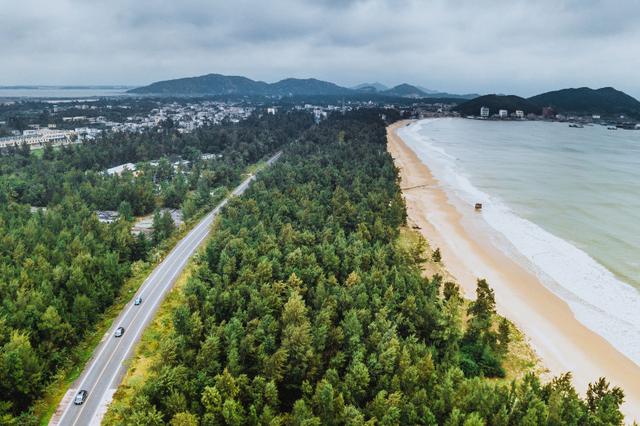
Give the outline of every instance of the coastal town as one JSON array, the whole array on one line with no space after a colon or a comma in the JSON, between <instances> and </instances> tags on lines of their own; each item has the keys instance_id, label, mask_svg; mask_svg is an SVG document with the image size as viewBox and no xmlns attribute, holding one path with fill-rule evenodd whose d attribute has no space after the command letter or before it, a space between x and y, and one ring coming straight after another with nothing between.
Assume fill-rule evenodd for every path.
<instances>
[{"instance_id":1,"label":"coastal town","mask_svg":"<svg viewBox=\"0 0 640 426\"><path fill-rule=\"evenodd\" d=\"M134 108L127 102L118 102L96 105L97 99L60 102L50 101L42 102L41 108L46 111L51 110L52 123L28 123L24 127L12 125L11 121L5 118L0 121L0 129L4 129L5 136L0 137L0 148L4 148L26 144L32 149L38 149L50 144L55 146L94 140L103 132L126 132L141 133L162 125L171 125L182 133L189 133L202 126L218 124L225 120L236 123L250 116L255 108L234 103L209 101L180 103L173 101L157 102L157 107L148 110L125 115L122 120L115 120L105 115L97 115L101 112L108 112L117 109L127 112ZM68 112L77 112L78 110L93 114L77 115L69 115ZM3 106L19 105L12 101L5 102ZM29 121L37 121L43 113L39 112L35 119Z\"/></svg>"},{"instance_id":2,"label":"coastal town","mask_svg":"<svg viewBox=\"0 0 640 426\"><path fill-rule=\"evenodd\" d=\"M310 103L302 99L298 101L276 99L271 101L246 99L238 100L158 98L151 100L124 97L76 99L43 99L39 101L0 99L0 149L25 145L32 149L40 149L49 144L57 146L95 140L105 132L119 132L142 133L163 126L170 126L180 133L189 133L204 126L219 124L225 121L236 123L245 119L255 112L262 114L273 114L289 110L302 110L311 112L318 123L333 112L347 112L354 109L381 108L399 110L404 117L417 118L440 117L460 117L483 120L538 120L566 122L573 127L596 124L604 125L611 130L623 129L630 130L640 130L640 121L626 114L571 113L547 106L534 110L524 103L522 108L510 108L502 106L502 96L486 95L469 101L456 99L387 99L375 98L367 100L334 97L318 103ZM484 97L488 104L481 104Z\"/></svg>"},{"instance_id":3,"label":"coastal town","mask_svg":"<svg viewBox=\"0 0 640 426\"><path fill-rule=\"evenodd\" d=\"M378 107L378 104L368 103L331 104L319 105L304 103L292 105L272 105L263 103L198 100L191 101L155 100L153 108L138 110L134 101L116 100L98 103L97 99L86 100L43 101L34 105L30 102L30 109L23 113L20 101L0 101L0 105L6 109L5 117L0 116L0 149L25 145L32 149L40 149L47 145L58 146L95 140L103 133L141 133L153 130L163 126L170 126L180 133L190 133L199 128L219 124L223 122L237 123L247 118L256 111L261 114L274 114L284 110L308 111L313 114L315 121L319 122L335 111L346 112L355 108ZM109 113L114 110L125 111L125 115L119 120L109 117ZM41 120L43 111L52 111L48 115L53 122L44 124ZM21 115L21 120L16 120L10 106L14 106ZM86 111L85 115L69 115L78 111ZM386 108L394 108L394 104L389 104Z\"/></svg>"}]
</instances>

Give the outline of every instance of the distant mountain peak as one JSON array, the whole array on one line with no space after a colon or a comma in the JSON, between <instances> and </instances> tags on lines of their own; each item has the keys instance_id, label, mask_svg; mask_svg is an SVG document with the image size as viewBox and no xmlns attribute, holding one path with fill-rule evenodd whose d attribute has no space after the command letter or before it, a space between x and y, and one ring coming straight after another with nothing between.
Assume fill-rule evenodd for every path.
<instances>
[{"instance_id":1,"label":"distant mountain peak","mask_svg":"<svg viewBox=\"0 0 640 426\"><path fill-rule=\"evenodd\" d=\"M426 96L428 94L423 91L415 86L411 85L407 83L403 83L393 87L383 92L385 94L395 96L406 97L410 97L421 98Z\"/></svg>"},{"instance_id":2,"label":"distant mountain peak","mask_svg":"<svg viewBox=\"0 0 640 426\"><path fill-rule=\"evenodd\" d=\"M362 83L352 87L350 87L354 90L381 92L389 89L388 88L387 86L381 83L377 82L372 82L374 83Z\"/></svg>"},{"instance_id":3,"label":"distant mountain peak","mask_svg":"<svg viewBox=\"0 0 640 426\"><path fill-rule=\"evenodd\" d=\"M134 94L192 96L223 96L227 95L240 96L334 96L372 94L394 97L417 98L435 97L444 98L470 98L476 95L453 95L446 93L438 93L428 92L410 84L404 83L389 89L381 83L363 83L351 89L314 78L286 78L274 83L253 80L243 76L226 76L221 74L211 73L204 75L156 82L149 85L129 90L128 92Z\"/></svg>"}]
</instances>

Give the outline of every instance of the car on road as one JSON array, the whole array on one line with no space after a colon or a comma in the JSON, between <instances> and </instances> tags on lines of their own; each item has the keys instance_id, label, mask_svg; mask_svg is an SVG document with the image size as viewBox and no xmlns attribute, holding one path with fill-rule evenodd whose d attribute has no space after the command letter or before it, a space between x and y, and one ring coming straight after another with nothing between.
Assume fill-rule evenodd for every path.
<instances>
[{"instance_id":1,"label":"car on road","mask_svg":"<svg viewBox=\"0 0 640 426\"><path fill-rule=\"evenodd\" d=\"M124 327L118 327L115 332L115 337L121 337L123 335L125 330Z\"/></svg>"},{"instance_id":2,"label":"car on road","mask_svg":"<svg viewBox=\"0 0 640 426\"><path fill-rule=\"evenodd\" d=\"M88 392L87 390L80 390L76 395L74 399L74 403L75 405L79 405L83 404L86 399Z\"/></svg>"},{"instance_id":3,"label":"car on road","mask_svg":"<svg viewBox=\"0 0 640 426\"><path fill-rule=\"evenodd\" d=\"M142 302L142 297L138 296L140 297L137 297L134 301L134 305L140 305Z\"/></svg>"}]
</instances>

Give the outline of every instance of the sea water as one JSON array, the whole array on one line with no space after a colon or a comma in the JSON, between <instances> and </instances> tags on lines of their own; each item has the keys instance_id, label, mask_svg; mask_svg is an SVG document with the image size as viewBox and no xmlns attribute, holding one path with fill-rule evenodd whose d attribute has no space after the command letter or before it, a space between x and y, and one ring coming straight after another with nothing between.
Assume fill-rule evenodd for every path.
<instances>
[{"instance_id":1,"label":"sea water","mask_svg":"<svg viewBox=\"0 0 640 426\"><path fill-rule=\"evenodd\" d=\"M83 86L72 87L52 86L30 86L12 87L0 86L0 98L38 98L43 99L47 98L66 99L74 99L94 97L113 97L126 95L126 90L132 87L124 86Z\"/></svg>"},{"instance_id":2,"label":"sea water","mask_svg":"<svg viewBox=\"0 0 640 426\"><path fill-rule=\"evenodd\" d=\"M470 206L480 201L483 205L481 220L506 243L499 248L526 262L524 266L536 273L548 288L567 302L579 321L608 340L636 363L640 364L640 228L640 131L611 130L599 125L571 128L565 123L530 121L491 121L446 118L419 121L401 129L397 132L428 167L449 195Z\"/></svg>"}]
</instances>

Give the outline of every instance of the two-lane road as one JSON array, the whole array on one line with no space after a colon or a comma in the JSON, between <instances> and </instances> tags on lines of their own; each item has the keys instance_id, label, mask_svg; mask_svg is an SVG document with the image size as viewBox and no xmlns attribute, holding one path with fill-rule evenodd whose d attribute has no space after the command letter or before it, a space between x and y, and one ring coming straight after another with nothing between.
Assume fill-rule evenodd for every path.
<instances>
[{"instance_id":1,"label":"two-lane road","mask_svg":"<svg viewBox=\"0 0 640 426\"><path fill-rule=\"evenodd\" d=\"M153 271L113 323L100 345L96 349L95 354L60 404L49 425L78 426L82 425L99 424L113 395L126 371L124 363L131 355L144 330L153 317L165 296L198 248L208 235L215 217L228 201L228 197L205 217L185 236ZM256 177L252 175L246 179L232 192L233 196L242 195ZM73 405L73 398L80 389L88 390L88 395L83 405ZM115 329L121 326L125 328L124 336L118 338L114 337ZM266 162L269 166L281 156L280 151ZM142 303L136 306L132 301L139 295L142 299Z\"/></svg>"}]
</instances>

